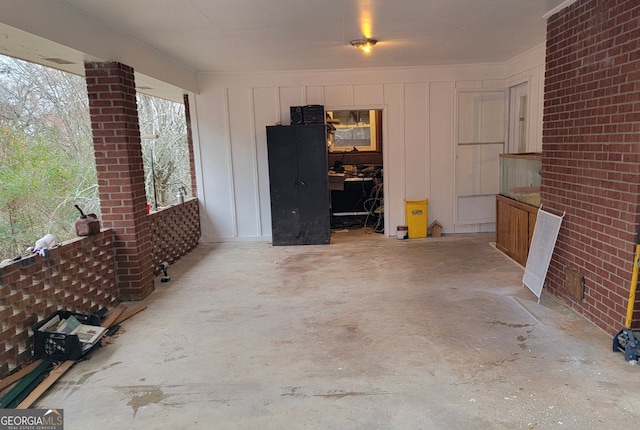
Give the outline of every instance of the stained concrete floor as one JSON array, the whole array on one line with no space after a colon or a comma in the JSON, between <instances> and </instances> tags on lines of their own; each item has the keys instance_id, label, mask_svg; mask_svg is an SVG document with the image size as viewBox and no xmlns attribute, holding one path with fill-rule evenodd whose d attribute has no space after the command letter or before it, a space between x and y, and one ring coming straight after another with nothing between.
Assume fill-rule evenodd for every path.
<instances>
[{"instance_id":1,"label":"stained concrete floor","mask_svg":"<svg viewBox=\"0 0 640 430\"><path fill-rule=\"evenodd\" d=\"M156 291L144 301L149 308L126 322L113 343L92 353L87 360L77 363L35 406L64 409L66 429L552 429L606 429L636 426L640 421L640 367L625 362L621 353L610 352L611 337L545 293L539 305L533 294L521 286L523 270L489 245L494 235L461 235L403 241L361 231L334 234L329 246L273 247L267 243L233 243L202 245L169 269L170 283L156 283Z\"/></svg>"}]
</instances>

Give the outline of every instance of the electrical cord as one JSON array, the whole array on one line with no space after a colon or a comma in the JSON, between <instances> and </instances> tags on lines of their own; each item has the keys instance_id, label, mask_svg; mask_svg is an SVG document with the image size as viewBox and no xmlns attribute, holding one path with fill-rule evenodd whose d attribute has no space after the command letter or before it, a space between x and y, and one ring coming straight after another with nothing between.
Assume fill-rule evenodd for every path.
<instances>
[{"instance_id":1,"label":"electrical cord","mask_svg":"<svg viewBox=\"0 0 640 430\"><path fill-rule=\"evenodd\" d=\"M353 230L363 228L364 224L362 217L346 217L340 221L332 223L331 228L332 231L346 230L353 229Z\"/></svg>"},{"instance_id":2,"label":"electrical cord","mask_svg":"<svg viewBox=\"0 0 640 430\"><path fill-rule=\"evenodd\" d=\"M381 194L383 189L383 183L377 183L371 191L369 199L365 201L363 205L367 214L364 225L365 229L367 228L369 217L373 215L375 210L383 205ZM375 223L372 228L373 232L378 233L384 233L384 220L382 214L380 213L377 218ZM368 202L371 205L368 209L367 207ZM366 233L370 232L365 231Z\"/></svg>"},{"instance_id":3,"label":"electrical cord","mask_svg":"<svg viewBox=\"0 0 640 430\"><path fill-rule=\"evenodd\" d=\"M383 207L383 182L378 182L378 172L375 172L377 176L373 177L376 182L374 186L369 193L369 196L363 202L363 198L367 195L363 180L362 185L362 195L354 207L358 207L362 201L362 207L366 213L366 217L358 216L349 217L340 221L332 220L331 227L331 231L338 231L346 229L356 229L365 228L365 233L369 234L373 232L378 233L384 233L384 221L383 212L376 214L376 210ZM375 221L371 227L371 231L367 231L372 217Z\"/></svg>"}]
</instances>

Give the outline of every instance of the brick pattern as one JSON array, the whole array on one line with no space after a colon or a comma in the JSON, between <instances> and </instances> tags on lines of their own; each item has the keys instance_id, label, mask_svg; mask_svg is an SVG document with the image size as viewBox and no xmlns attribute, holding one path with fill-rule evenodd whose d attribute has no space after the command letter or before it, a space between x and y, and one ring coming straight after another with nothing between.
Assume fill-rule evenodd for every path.
<instances>
[{"instance_id":1,"label":"brick pattern","mask_svg":"<svg viewBox=\"0 0 640 430\"><path fill-rule=\"evenodd\" d=\"M0 378L4 377L22 363L30 359L32 352L32 326L48 315L59 310L68 310L83 313L92 313L103 307L110 307L117 299L116 274L113 247L114 238L112 230L103 230L99 234L70 240L48 251L48 255L44 257L36 254L0 268Z\"/></svg>"},{"instance_id":2,"label":"brick pattern","mask_svg":"<svg viewBox=\"0 0 640 430\"><path fill-rule=\"evenodd\" d=\"M103 227L114 229L119 296L124 300L141 300L153 291L153 266L150 253L151 239L146 210L146 198L143 162L137 111L136 94L133 68L116 62L96 63L86 62L85 69L97 173Z\"/></svg>"},{"instance_id":3,"label":"brick pattern","mask_svg":"<svg viewBox=\"0 0 640 430\"><path fill-rule=\"evenodd\" d=\"M17 367L31 358L33 333L30 327L55 311L62 310L84 313L93 313L103 307L112 308L120 298L117 286L114 231L105 229L96 235L70 240L51 250L46 257L36 255L0 268L0 378L4 378ZM198 245L200 235L199 206L196 198L148 215L153 241L151 258L155 268L155 274L160 274L159 265L165 260L171 265Z\"/></svg>"},{"instance_id":4,"label":"brick pattern","mask_svg":"<svg viewBox=\"0 0 640 430\"><path fill-rule=\"evenodd\" d=\"M163 262L167 262L171 265L198 245L201 234L200 230L199 209L198 200L194 198L185 201L183 204L172 206L153 213L149 215L152 235L152 239L153 261L156 275L160 273L159 265Z\"/></svg>"},{"instance_id":5,"label":"brick pattern","mask_svg":"<svg viewBox=\"0 0 640 430\"><path fill-rule=\"evenodd\" d=\"M199 209L197 198L190 199L181 204L147 215L143 165L138 122L133 69L118 63L86 63L85 68L101 204L103 230L97 235L79 238L66 242L50 251L46 257L36 255L0 268L0 378L5 377L23 362L31 359L33 334L31 327L46 316L58 310L92 313L103 307L109 307L119 300L141 300L153 291L154 275L159 273L159 264L165 260L171 264L197 246L200 236ZM193 173L193 155L189 128L190 158ZM195 193L195 177L192 172L193 192Z\"/></svg>"},{"instance_id":6,"label":"brick pattern","mask_svg":"<svg viewBox=\"0 0 640 430\"><path fill-rule=\"evenodd\" d=\"M625 0L581 0L548 19L542 161L542 203L544 208L558 214L566 213L546 281L548 290L611 334L621 329L624 324L640 211L640 4ZM585 292L583 301L574 301L564 286L565 270L573 270L585 276ZM634 327L640 319L639 313L634 315Z\"/></svg>"}]
</instances>

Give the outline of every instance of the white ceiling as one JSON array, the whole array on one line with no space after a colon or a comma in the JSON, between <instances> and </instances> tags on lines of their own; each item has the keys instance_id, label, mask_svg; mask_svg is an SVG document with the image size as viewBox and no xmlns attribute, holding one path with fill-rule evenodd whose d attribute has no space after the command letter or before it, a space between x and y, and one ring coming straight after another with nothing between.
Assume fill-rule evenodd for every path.
<instances>
[{"instance_id":1,"label":"white ceiling","mask_svg":"<svg viewBox=\"0 0 640 430\"><path fill-rule=\"evenodd\" d=\"M189 0L62 0L63 2L173 58L193 70L206 72L303 70L308 69L441 65L490 62L503 62L545 40L546 24L543 15L563 0ZM377 38L379 43L370 55L363 55L348 44L350 40L364 37Z\"/></svg>"},{"instance_id":2,"label":"white ceiling","mask_svg":"<svg viewBox=\"0 0 640 430\"><path fill-rule=\"evenodd\" d=\"M0 22L35 33L45 26L51 26L49 33L43 36L61 35L60 41L82 53L94 55L83 35L72 40L62 37L63 31L73 31L73 24L59 21L68 16L75 17L73 22L83 21L84 28L108 29L113 33L192 72L229 72L377 68L504 62L545 41L546 23L543 15L563 4L567 0L107 0L4 0L6 8L0 5ZM35 48L18 37L6 38L0 41L0 52L39 62L44 58L64 58L65 52L46 53L43 46ZM348 45L350 40L369 36L380 41L370 54L365 54ZM0 37L11 30L5 26L0 26ZM68 60L74 64L78 58Z\"/></svg>"}]
</instances>

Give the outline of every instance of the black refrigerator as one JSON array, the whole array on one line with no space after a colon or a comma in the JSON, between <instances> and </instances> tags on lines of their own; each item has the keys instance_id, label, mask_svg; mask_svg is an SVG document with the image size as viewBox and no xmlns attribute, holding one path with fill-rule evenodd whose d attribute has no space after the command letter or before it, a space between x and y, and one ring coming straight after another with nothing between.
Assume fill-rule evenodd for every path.
<instances>
[{"instance_id":1,"label":"black refrigerator","mask_svg":"<svg viewBox=\"0 0 640 430\"><path fill-rule=\"evenodd\" d=\"M267 126L267 141L270 187L272 235L273 245L295 245L328 244L330 240L330 209L329 202L326 127L324 124L307 124L309 125Z\"/></svg>"}]
</instances>

